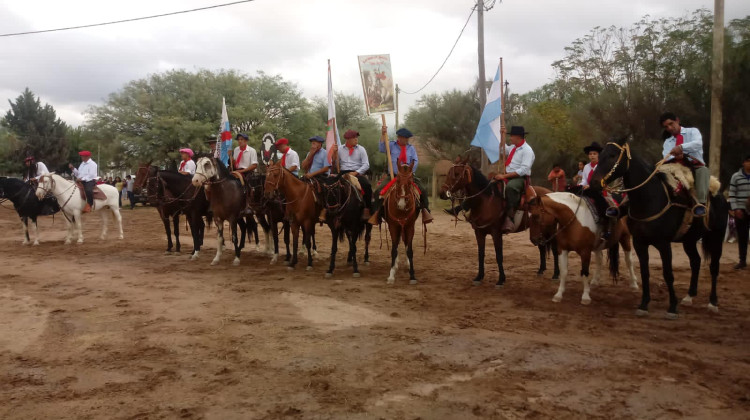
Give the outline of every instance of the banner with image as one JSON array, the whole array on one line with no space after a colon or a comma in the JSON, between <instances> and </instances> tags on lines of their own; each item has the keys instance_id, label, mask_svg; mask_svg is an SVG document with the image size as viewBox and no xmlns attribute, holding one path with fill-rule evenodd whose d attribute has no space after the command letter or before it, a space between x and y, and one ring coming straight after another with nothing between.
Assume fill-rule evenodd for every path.
<instances>
[{"instance_id":1,"label":"banner with image","mask_svg":"<svg viewBox=\"0 0 750 420\"><path fill-rule=\"evenodd\" d=\"M383 54L379 55L368 55L358 56L359 65L365 100L368 115L395 112L395 97L394 84L389 54Z\"/></svg>"}]
</instances>

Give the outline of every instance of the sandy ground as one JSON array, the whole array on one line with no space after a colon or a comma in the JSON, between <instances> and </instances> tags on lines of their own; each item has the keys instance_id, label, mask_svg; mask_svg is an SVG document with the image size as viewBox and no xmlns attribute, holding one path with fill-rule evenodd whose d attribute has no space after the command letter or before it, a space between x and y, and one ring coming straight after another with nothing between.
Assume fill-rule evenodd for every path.
<instances>
[{"instance_id":1,"label":"sandy ground","mask_svg":"<svg viewBox=\"0 0 750 420\"><path fill-rule=\"evenodd\" d=\"M344 263L331 280L323 277L328 258L321 255L310 273L299 267L294 273L251 248L244 250L240 267L231 266L231 253L226 253L219 267L208 265L215 251L215 230L208 231L205 250L197 262L188 262L187 254L164 256L165 238L154 209L138 207L135 211L123 210L125 239L99 240L100 215L85 216L85 244L63 246L64 218L45 218L40 222L41 246L21 246L20 226L13 212L0 208L0 412L0 419L111 419L194 418L219 419L342 418L352 419L591 418L669 419L674 418L750 419L750 271L732 272L737 259L736 245L726 245L719 286L720 315L706 311L709 277L703 272L695 306L681 307L679 321L663 320L668 300L655 256L651 259L655 283L650 318L640 319L633 315L641 293L608 281L592 291L592 305L580 305L581 282L573 278L562 303L551 302L558 284L550 280L551 272L536 278L537 254L523 233L505 239L507 285L495 290L496 265L488 261L488 283L473 288L476 248L470 227L439 214L429 231L427 256L422 255L421 238L415 261L419 285L408 286L408 274L402 266L394 286L387 286L388 252L375 231L371 266L362 266L363 277L355 280ZM680 298L687 292L688 267L680 246L675 244L676 285ZM322 254L329 249L329 232L318 234ZM578 257L571 258L571 273L579 270ZM190 235L183 235L183 251L189 248Z\"/></svg>"}]
</instances>

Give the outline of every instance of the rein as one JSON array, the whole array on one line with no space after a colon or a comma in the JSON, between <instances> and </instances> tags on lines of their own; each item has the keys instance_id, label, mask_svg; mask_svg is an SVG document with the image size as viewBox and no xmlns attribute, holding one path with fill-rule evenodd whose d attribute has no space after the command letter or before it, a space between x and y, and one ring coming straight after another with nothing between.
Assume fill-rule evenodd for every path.
<instances>
[{"instance_id":1,"label":"rein","mask_svg":"<svg viewBox=\"0 0 750 420\"><path fill-rule=\"evenodd\" d=\"M617 161L610 170L601 180L601 184L602 188L610 192L619 194L636 190L641 188L647 183L659 172L659 168L665 163L666 158L659 161L656 165L654 170L647 178L647 179L637 186L630 188L610 188L608 185L607 180L613 175L620 164L622 159L625 154L627 155L627 168L629 171L630 163L632 159L630 151L629 144L625 144L625 146L621 146L614 142L608 142L607 145L612 145L620 149L620 154Z\"/></svg>"},{"instance_id":2,"label":"rein","mask_svg":"<svg viewBox=\"0 0 750 420\"><path fill-rule=\"evenodd\" d=\"M267 176L270 172L278 169L280 171L280 175L273 187L272 191L278 190L282 180L286 174L287 170L277 166L277 167L267 170ZM281 203L285 205L292 204L298 201L303 200L306 198L310 190L313 190L309 184L302 184L305 188L305 193L300 197L296 199L291 201L281 200ZM266 180L264 186L264 191L268 191L268 188L265 187L265 184L270 184L270 181L266 175Z\"/></svg>"},{"instance_id":3,"label":"rein","mask_svg":"<svg viewBox=\"0 0 750 420\"><path fill-rule=\"evenodd\" d=\"M572 224L577 218L577 213L583 200L582 195L577 195L578 201L577 207L573 213L573 217L564 225L556 230L556 232L548 238L543 239L538 245L545 246L553 240L558 235L564 230ZM540 197L539 201L541 208L541 213L546 214L547 212L544 207L543 202Z\"/></svg>"}]
</instances>

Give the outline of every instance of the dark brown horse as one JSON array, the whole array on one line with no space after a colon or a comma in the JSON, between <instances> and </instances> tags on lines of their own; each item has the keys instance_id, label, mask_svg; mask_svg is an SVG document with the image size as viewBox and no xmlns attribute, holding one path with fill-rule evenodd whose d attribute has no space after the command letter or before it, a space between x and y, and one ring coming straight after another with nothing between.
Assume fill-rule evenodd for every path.
<instances>
[{"instance_id":1,"label":"dark brown horse","mask_svg":"<svg viewBox=\"0 0 750 420\"><path fill-rule=\"evenodd\" d=\"M246 194L239 180L233 176L221 161L215 158L203 157L197 161L195 174L192 179L192 183L196 187L204 186L209 199L215 225L217 226L217 253L210 265L215 265L219 263L224 243L223 230L225 220L229 222L235 251L234 265L239 265L241 248L237 230L239 222L243 222L241 212L246 208Z\"/></svg>"},{"instance_id":2,"label":"dark brown horse","mask_svg":"<svg viewBox=\"0 0 750 420\"><path fill-rule=\"evenodd\" d=\"M247 195L249 206L257 218L259 223L264 230L265 238L265 252L272 256L271 264L277 263L279 253L279 232L277 229L278 224L282 223L286 248L286 252L285 261L291 261L291 254L289 244L289 237L290 227L289 222L284 219L284 210L282 201L279 197L266 198L264 193L265 175L256 175L248 178L246 183ZM256 245L257 243L257 227L256 229Z\"/></svg>"},{"instance_id":3,"label":"dark brown horse","mask_svg":"<svg viewBox=\"0 0 750 420\"><path fill-rule=\"evenodd\" d=\"M458 161L449 171L444 184L441 188L440 198L448 199L452 196L462 196L463 207L470 211L466 219L474 228L478 249L478 273L473 281L474 285L480 285L484 277L485 240L488 234L492 236L499 270L499 279L495 286L500 287L504 285L506 278L502 262L502 239L501 230L505 215L505 205L503 195L504 184L491 182L477 169L468 164L466 160ZM538 245L540 256L540 266L537 274L541 275L546 267L546 251L552 246L555 267L553 279L559 276L556 245L553 241L546 245ZM540 196L550 192L550 190L536 186L531 188L531 193ZM527 219L525 223L519 225L518 232L528 228Z\"/></svg>"},{"instance_id":4,"label":"dark brown horse","mask_svg":"<svg viewBox=\"0 0 750 420\"><path fill-rule=\"evenodd\" d=\"M391 268L387 283L392 285L395 280L395 274L398 268L398 247L400 242L404 243L409 266L410 284L416 284L417 280L415 276L413 260L413 239L415 231L415 223L419 215L419 194L414 185L412 169L413 163L409 166L401 165L398 170L396 181L389 189L384 197L383 206L385 213L385 219L392 239L391 258Z\"/></svg>"},{"instance_id":5,"label":"dark brown horse","mask_svg":"<svg viewBox=\"0 0 750 420\"><path fill-rule=\"evenodd\" d=\"M289 267L290 271L294 269L298 261L298 250L299 230L302 229L303 237L303 243L307 249L308 258L307 271L312 270L312 239L314 235L315 225L321 208L316 202L312 185L300 180L291 172L278 163L272 163L267 167L264 188L266 198L273 198L276 191L281 192L284 198L285 210L285 215L290 224L293 237L293 246L292 257Z\"/></svg>"}]
</instances>

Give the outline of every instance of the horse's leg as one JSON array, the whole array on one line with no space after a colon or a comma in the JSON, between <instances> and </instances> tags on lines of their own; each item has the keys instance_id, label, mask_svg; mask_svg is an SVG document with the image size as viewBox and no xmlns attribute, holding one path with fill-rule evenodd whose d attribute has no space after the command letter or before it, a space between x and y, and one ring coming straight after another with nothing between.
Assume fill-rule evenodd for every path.
<instances>
[{"instance_id":1,"label":"horse's leg","mask_svg":"<svg viewBox=\"0 0 750 420\"><path fill-rule=\"evenodd\" d=\"M473 285L477 286L480 285L484 277L484 260L485 254L486 232L481 229L475 229L475 236L477 244L478 249L478 272L477 276L473 279Z\"/></svg>"},{"instance_id":2,"label":"horse's leg","mask_svg":"<svg viewBox=\"0 0 750 420\"><path fill-rule=\"evenodd\" d=\"M329 268L325 275L326 279L332 277L335 267L335 263L338 245L337 234L336 228L331 224L329 224L332 239L331 246L331 250Z\"/></svg>"},{"instance_id":3,"label":"horse's leg","mask_svg":"<svg viewBox=\"0 0 750 420\"><path fill-rule=\"evenodd\" d=\"M71 217L66 214L65 215L66 225L67 227L65 243L67 245L71 243L72 239L72 230L74 225L70 218Z\"/></svg>"},{"instance_id":4,"label":"horse's leg","mask_svg":"<svg viewBox=\"0 0 750 420\"><path fill-rule=\"evenodd\" d=\"M313 268L312 263L312 241L314 237L314 223L308 223L306 228L303 228L303 242L306 248L307 252L307 258L308 258L306 270L310 272Z\"/></svg>"},{"instance_id":5,"label":"horse's leg","mask_svg":"<svg viewBox=\"0 0 750 420\"><path fill-rule=\"evenodd\" d=\"M245 241L248 234L249 236L248 229L248 224L247 220L239 216L236 221L235 232L239 226L239 246L240 250L244 248Z\"/></svg>"},{"instance_id":6,"label":"horse's leg","mask_svg":"<svg viewBox=\"0 0 750 420\"><path fill-rule=\"evenodd\" d=\"M387 284L393 284L395 281L395 275L397 271L398 267L398 248L401 236L400 231L400 226L396 223L391 224L393 225L388 224L390 232L392 242L391 253L391 258L392 260L390 274L387 280Z\"/></svg>"},{"instance_id":7,"label":"horse's leg","mask_svg":"<svg viewBox=\"0 0 750 420\"><path fill-rule=\"evenodd\" d=\"M299 239L300 225L296 221L291 223L291 228L293 239L292 237L293 242L292 247L293 247L293 251L291 255L291 260L289 264L289 270L293 270L298 262L298 245Z\"/></svg>"},{"instance_id":8,"label":"horse's leg","mask_svg":"<svg viewBox=\"0 0 750 420\"><path fill-rule=\"evenodd\" d=\"M238 224L242 228L240 224L241 218L238 219L230 222L230 225L232 237L232 241L234 246L235 256L232 265L237 266L239 265L240 261L241 246L239 242L238 233Z\"/></svg>"},{"instance_id":9,"label":"horse's leg","mask_svg":"<svg viewBox=\"0 0 750 420\"><path fill-rule=\"evenodd\" d=\"M667 319L677 319L677 305L678 303L674 288L674 277L672 269L672 258L671 243L666 241L659 244L657 248L660 254L662 262L662 268L664 279L668 289L669 295L669 307L666 316Z\"/></svg>"},{"instance_id":10,"label":"horse's leg","mask_svg":"<svg viewBox=\"0 0 750 420\"><path fill-rule=\"evenodd\" d=\"M118 235L119 233L118 239L122 239L124 238L122 226L122 219L119 207L111 207L111 212L112 210L114 221L115 219L116 226L118 230Z\"/></svg>"},{"instance_id":11,"label":"horse's leg","mask_svg":"<svg viewBox=\"0 0 750 420\"><path fill-rule=\"evenodd\" d=\"M581 305L588 305L591 303L590 292L590 283L589 278L590 274L591 252L590 250L585 250L581 256L581 277L583 288L583 292L581 300ZM595 271L594 278L598 280L598 271L601 267L602 261L602 251L594 251L595 257Z\"/></svg>"},{"instance_id":12,"label":"horse's leg","mask_svg":"<svg viewBox=\"0 0 750 420\"><path fill-rule=\"evenodd\" d=\"M190 213L186 215L191 232L191 234L193 241L193 249L190 256L190 260L194 260L198 258L201 244L202 240L203 228L201 225L203 221L201 217L197 217L194 213Z\"/></svg>"},{"instance_id":13,"label":"horse's leg","mask_svg":"<svg viewBox=\"0 0 750 420\"><path fill-rule=\"evenodd\" d=\"M649 263L648 244L641 242L637 239L633 237L633 246L639 261L640 270L642 285L642 300L636 312L636 316L644 316L648 315L648 307L650 300L650 282Z\"/></svg>"},{"instance_id":14,"label":"horse's leg","mask_svg":"<svg viewBox=\"0 0 750 420\"><path fill-rule=\"evenodd\" d=\"M357 278L361 276L358 269L358 264L356 256L358 235L356 235L354 231L350 231L347 235L349 241L350 253L352 257L353 277Z\"/></svg>"},{"instance_id":15,"label":"horse's leg","mask_svg":"<svg viewBox=\"0 0 750 420\"><path fill-rule=\"evenodd\" d=\"M312 240L312 255L316 258L318 254L317 249L316 239L314 230L313 229Z\"/></svg>"},{"instance_id":16,"label":"horse's leg","mask_svg":"<svg viewBox=\"0 0 750 420\"><path fill-rule=\"evenodd\" d=\"M594 252L594 265L593 276L590 282L590 286L598 285L601 279L601 271L603 263L603 252L600 250Z\"/></svg>"},{"instance_id":17,"label":"horse's leg","mask_svg":"<svg viewBox=\"0 0 750 420\"><path fill-rule=\"evenodd\" d=\"M175 250L178 254L181 250L181 245L179 237L180 215L179 213L175 214L172 219L175 239Z\"/></svg>"},{"instance_id":18,"label":"horse's leg","mask_svg":"<svg viewBox=\"0 0 750 420\"><path fill-rule=\"evenodd\" d=\"M290 247L290 231L291 227L289 222L287 221L283 221L282 226L284 230L284 238L286 249L286 254L285 261L289 262L291 258ZM294 249L296 253L296 243Z\"/></svg>"},{"instance_id":19,"label":"horse's leg","mask_svg":"<svg viewBox=\"0 0 750 420\"><path fill-rule=\"evenodd\" d=\"M503 259L502 234L499 229L493 229L492 234L493 242L496 256L496 260L498 267L499 274L498 281L496 284L496 288L500 288L503 287L506 280L506 276L504 272Z\"/></svg>"},{"instance_id":20,"label":"horse's leg","mask_svg":"<svg viewBox=\"0 0 750 420\"><path fill-rule=\"evenodd\" d=\"M101 240L105 240L107 235L109 219L106 209L102 209L101 213L102 221L102 229L100 237Z\"/></svg>"},{"instance_id":21,"label":"horse's leg","mask_svg":"<svg viewBox=\"0 0 750 420\"><path fill-rule=\"evenodd\" d=\"M569 251L563 250L559 255L560 278L559 283L558 289L556 293L553 297L553 302L561 302L562 300L565 289L565 284L567 279L568 269Z\"/></svg>"},{"instance_id":22,"label":"horse's leg","mask_svg":"<svg viewBox=\"0 0 750 420\"><path fill-rule=\"evenodd\" d=\"M555 238L551 243L551 247L553 258L553 264L554 264L552 280L558 280L560 276L560 271L558 257L559 259L558 246Z\"/></svg>"},{"instance_id":23,"label":"horse's leg","mask_svg":"<svg viewBox=\"0 0 750 420\"><path fill-rule=\"evenodd\" d=\"M279 237L277 227L277 223L272 221L270 227L273 240L273 245L272 258L270 264L274 264L277 262L279 255Z\"/></svg>"},{"instance_id":24,"label":"horse's leg","mask_svg":"<svg viewBox=\"0 0 750 420\"><path fill-rule=\"evenodd\" d=\"M76 229L78 233L78 238L77 243L81 244L83 242L82 223L81 219L82 219L81 215L80 210L79 210L74 213L75 223Z\"/></svg>"},{"instance_id":25,"label":"horse's leg","mask_svg":"<svg viewBox=\"0 0 750 420\"><path fill-rule=\"evenodd\" d=\"M539 254L540 260L540 264L536 275L541 278L546 270L546 247L543 245L538 245Z\"/></svg>"},{"instance_id":26,"label":"horse's leg","mask_svg":"<svg viewBox=\"0 0 750 420\"><path fill-rule=\"evenodd\" d=\"M711 312L718 313L717 283L719 272L719 265L723 250L723 233L724 229L715 229L710 231L703 237L704 250L710 254L710 261L711 289L709 299L709 303L707 307ZM722 220L718 223L721 225L725 224ZM721 207L717 205L715 208L719 209ZM725 214L723 217L727 217Z\"/></svg>"},{"instance_id":27,"label":"horse's leg","mask_svg":"<svg viewBox=\"0 0 750 420\"><path fill-rule=\"evenodd\" d=\"M635 273L635 268L634 263L632 257L633 252L632 245L632 238L628 235L623 235L620 240L620 244L623 250L626 265L628 269L630 284L631 289L638 290L639 288L637 281L637 277Z\"/></svg>"},{"instance_id":28,"label":"horse's leg","mask_svg":"<svg viewBox=\"0 0 750 420\"><path fill-rule=\"evenodd\" d=\"M212 260L211 265L217 265L219 262L222 254L223 238L223 231L224 225L222 220L215 219L214 221L217 228L217 251L214 259Z\"/></svg>"},{"instance_id":29,"label":"horse's leg","mask_svg":"<svg viewBox=\"0 0 750 420\"><path fill-rule=\"evenodd\" d=\"M365 265L369 265L370 264L369 257L369 246L371 238L372 225L368 223L366 223L365 230L365 250L364 261Z\"/></svg>"},{"instance_id":30,"label":"horse's leg","mask_svg":"<svg viewBox=\"0 0 750 420\"><path fill-rule=\"evenodd\" d=\"M38 227L37 218L38 217L35 216L31 217L34 229L35 242L34 240L33 246L38 246L39 244L39 232Z\"/></svg>"},{"instance_id":31,"label":"horse's leg","mask_svg":"<svg viewBox=\"0 0 750 420\"><path fill-rule=\"evenodd\" d=\"M22 245L27 245L30 243L30 239L28 229L28 216L24 216L19 219L21 219L23 234L24 239L22 243Z\"/></svg>"},{"instance_id":32,"label":"horse's leg","mask_svg":"<svg viewBox=\"0 0 750 420\"><path fill-rule=\"evenodd\" d=\"M700 272L701 259L696 246L698 240L683 241L683 249L689 259L691 271L691 278L688 293L689 294L682 299L681 303L687 306L692 305L694 296L697 296L697 291L698 279Z\"/></svg>"},{"instance_id":33,"label":"horse's leg","mask_svg":"<svg viewBox=\"0 0 750 420\"><path fill-rule=\"evenodd\" d=\"M168 216L161 211L160 212L160 216L165 229L166 235L167 236L168 246L166 251L167 255L172 253L173 244L172 239L172 234L171 227Z\"/></svg>"},{"instance_id":34,"label":"horse's leg","mask_svg":"<svg viewBox=\"0 0 750 420\"><path fill-rule=\"evenodd\" d=\"M413 259L413 240L415 232L415 227L416 226L412 225L406 228L404 240L406 248L406 254L408 259L409 265L410 282L408 283L411 285L417 284L417 280L415 274Z\"/></svg>"}]
</instances>

